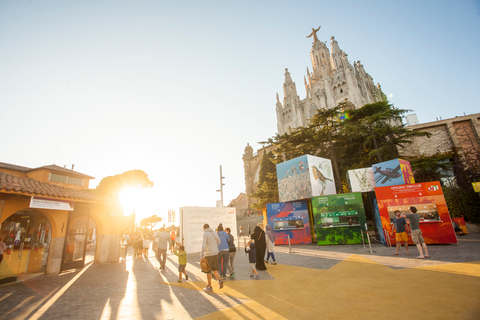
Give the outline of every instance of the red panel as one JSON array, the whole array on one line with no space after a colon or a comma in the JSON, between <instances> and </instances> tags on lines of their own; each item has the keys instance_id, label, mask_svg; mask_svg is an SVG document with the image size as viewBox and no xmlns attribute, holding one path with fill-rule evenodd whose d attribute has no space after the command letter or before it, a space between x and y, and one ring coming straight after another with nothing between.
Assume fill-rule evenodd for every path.
<instances>
[{"instance_id":1,"label":"red panel","mask_svg":"<svg viewBox=\"0 0 480 320\"><path fill-rule=\"evenodd\" d=\"M427 244L437 244L456 243L458 242L443 194L441 187L439 182L429 182L427 183L419 183L408 185L402 185L382 187L375 188L376 195L381 219L383 228L390 234L393 232L389 214L388 207L397 207L402 206L402 211L408 211L408 207L413 205L430 204L435 204L441 221L420 222L420 228ZM391 244L396 244L394 236ZM410 238L409 243L413 244Z\"/></svg>"}]
</instances>

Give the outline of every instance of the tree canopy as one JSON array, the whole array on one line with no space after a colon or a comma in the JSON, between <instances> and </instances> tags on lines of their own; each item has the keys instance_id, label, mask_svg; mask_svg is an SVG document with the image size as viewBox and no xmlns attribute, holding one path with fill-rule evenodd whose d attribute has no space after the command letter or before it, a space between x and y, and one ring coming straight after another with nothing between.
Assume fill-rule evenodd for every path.
<instances>
[{"instance_id":1,"label":"tree canopy","mask_svg":"<svg viewBox=\"0 0 480 320\"><path fill-rule=\"evenodd\" d=\"M158 215L153 215L153 216L145 218L140 221L140 226L146 228L150 228L151 232L153 230L155 226L163 220L162 218L157 216Z\"/></svg>"},{"instance_id":2,"label":"tree canopy","mask_svg":"<svg viewBox=\"0 0 480 320\"><path fill-rule=\"evenodd\" d=\"M257 202L252 204L252 208L261 210L265 209L267 203L272 203L279 202L278 189L276 173L276 168L274 156L271 151L267 153L264 150L264 153L260 167L259 177L259 181L257 191L251 194L250 197L251 198L257 199Z\"/></svg>"},{"instance_id":3,"label":"tree canopy","mask_svg":"<svg viewBox=\"0 0 480 320\"><path fill-rule=\"evenodd\" d=\"M129 187L133 187L148 188L153 186L153 182L149 180L148 175L144 171L140 170L131 170L123 173L112 176L108 176L102 179L96 189L98 191L105 194L114 195L118 195L122 189Z\"/></svg>"},{"instance_id":4,"label":"tree canopy","mask_svg":"<svg viewBox=\"0 0 480 320\"><path fill-rule=\"evenodd\" d=\"M414 136L429 136L431 133L409 130L402 122L403 115L410 110L396 108L386 100L369 104L355 110L350 102L345 101L330 109L320 109L310 120L310 124L305 127L300 127L282 135L277 135L267 141L274 146L274 153L277 163L289 160L305 154L331 159L336 181L337 192L344 192L346 181L346 172L351 169L367 167L375 163L398 158L398 148L402 148L411 143Z\"/></svg>"}]
</instances>

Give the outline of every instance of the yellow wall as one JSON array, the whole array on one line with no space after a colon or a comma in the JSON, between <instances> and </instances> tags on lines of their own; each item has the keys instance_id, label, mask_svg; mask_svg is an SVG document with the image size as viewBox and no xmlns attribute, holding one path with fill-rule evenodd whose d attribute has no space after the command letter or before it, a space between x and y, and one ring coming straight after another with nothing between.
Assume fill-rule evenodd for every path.
<instances>
[{"instance_id":1,"label":"yellow wall","mask_svg":"<svg viewBox=\"0 0 480 320\"><path fill-rule=\"evenodd\" d=\"M63 251L65 235L67 231L67 226L69 211L44 209L29 209L30 197L18 195L0 194L0 200L4 200L3 213L1 211L0 224L16 212L23 210L34 210L43 214L49 220L51 231L51 235L46 274L55 274L59 272ZM94 220L96 225L97 245L95 256L95 262L99 263L109 261L114 262L118 261L121 233L121 228L120 224L122 220L117 215L122 213L118 208L111 205L96 204L75 202L75 212L85 211L90 212L90 217ZM10 255L4 254L4 259L0 265L0 279L9 276L15 276L20 269L20 273L24 272L26 268L25 264L29 254L30 262L27 272L35 272L41 264L42 253L29 250L24 250L22 254L22 259L18 260L18 250L12 250Z\"/></svg>"}]
</instances>

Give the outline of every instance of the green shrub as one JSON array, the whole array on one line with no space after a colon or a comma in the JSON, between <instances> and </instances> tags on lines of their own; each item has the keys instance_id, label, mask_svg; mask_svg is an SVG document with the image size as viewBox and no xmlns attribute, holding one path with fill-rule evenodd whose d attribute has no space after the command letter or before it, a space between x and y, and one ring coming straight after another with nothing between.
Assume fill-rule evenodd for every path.
<instances>
[{"instance_id":1,"label":"green shrub","mask_svg":"<svg viewBox=\"0 0 480 320\"><path fill-rule=\"evenodd\" d=\"M474 223L480 223L480 198L478 194L473 191L473 188L469 188L449 187L443 186L443 191L449 212L452 217L464 217L467 222Z\"/></svg>"}]
</instances>

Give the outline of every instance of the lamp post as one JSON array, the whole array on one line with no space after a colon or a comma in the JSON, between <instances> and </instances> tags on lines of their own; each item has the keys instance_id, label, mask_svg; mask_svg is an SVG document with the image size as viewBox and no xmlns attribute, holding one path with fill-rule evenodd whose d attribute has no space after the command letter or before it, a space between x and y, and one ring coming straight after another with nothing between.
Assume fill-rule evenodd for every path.
<instances>
[{"instance_id":1,"label":"lamp post","mask_svg":"<svg viewBox=\"0 0 480 320\"><path fill-rule=\"evenodd\" d=\"M223 187L225 184L223 183L223 179L226 178L222 176L222 167L220 164L220 189L215 191L222 193L221 194L221 202L220 204L222 208L223 206Z\"/></svg>"}]
</instances>

